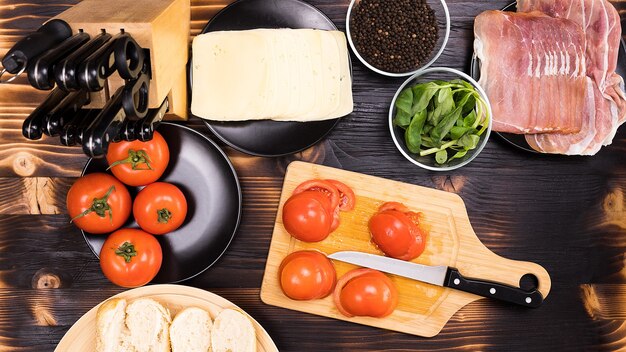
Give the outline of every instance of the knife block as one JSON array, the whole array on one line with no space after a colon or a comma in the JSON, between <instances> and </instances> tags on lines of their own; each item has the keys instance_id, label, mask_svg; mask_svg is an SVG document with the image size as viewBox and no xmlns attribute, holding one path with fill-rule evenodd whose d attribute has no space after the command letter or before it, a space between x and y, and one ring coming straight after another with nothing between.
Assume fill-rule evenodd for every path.
<instances>
[{"instance_id":1,"label":"knife block","mask_svg":"<svg viewBox=\"0 0 626 352\"><path fill-rule=\"evenodd\" d=\"M151 81L149 91L149 108L158 108L166 97L169 99L170 108L166 118L170 120L186 120L188 116L187 101L187 65L189 49L190 19L190 0L84 0L55 17L67 22L75 33L82 30L94 37L103 29L112 35L119 33L122 29L133 37L140 46L148 51L151 68ZM107 87L102 91L91 94L92 102L85 108L96 109L102 108L108 99L120 86L124 85L124 81L116 72L108 78Z\"/></svg>"}]
</instances>

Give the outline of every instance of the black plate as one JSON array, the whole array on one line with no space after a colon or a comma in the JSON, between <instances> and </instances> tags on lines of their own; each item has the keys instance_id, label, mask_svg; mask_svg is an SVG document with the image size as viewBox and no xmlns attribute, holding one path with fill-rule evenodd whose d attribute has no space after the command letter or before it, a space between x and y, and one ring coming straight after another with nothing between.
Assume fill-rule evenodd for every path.
<instances>
[{"instance_id":1,"label":"black plate","mask_svg":"<svg viewBox=\"0 0 626 352\"><path fill-rule=\"evenodd\" d=\"M238 122L230 122L204 121L209 129L222 141L235 149L248 154L267 157L273 157L291 154L307 149L318 142L335 127L339 119L307 122L288 122L265 120ZM298 0L239 0L226 7L212 18L201 33L225 30L243 30L261 28L312 28L328 30L338 30L333 22L323 13L313 6Z\"/></svg>"},{"instance_id":2,"label":"black plate","mask_svg":"<svg viewBox=\"0 0 626 352\"><path fill-rule=\"evenodd\" d=\"M541 153L536 151L527 143L524 134L519 134L507 133L492 131L494 133L510 144L520 149L534 153ZM618 51L618 57L617 66L615 72L622 77L626 77L626 44L622 38L620 44L621 50ZM474 53L471 60L470 76L477 81L480 79L480 65L475 53ZM501 9L504 11L511 11L513 12L517 10L515 1Z\"/></svg>"},{"instance_id":3,"label":"black plate","mask_svg":"<svg viewBox=\"0 0 626 352\"><path fill-rule=\"evenodd\" d=\"M234 168L225 154L216 144L203 135L187 127L170 123L163 123L157 128L167 142L171 156L168 167L160 180L174 184L182 190L188 203L188 213L184 224L176 231L155 237L159 240L163 251L163 262L159 272L151 283L173 283L189 279L201 273L215 263L226 250L233 238L239 224L241 213L241 190ZM82 232L92 252L98 257L106 236ZM96 172L105 172L107 166L105 159L89 159L83 171L83 175ZM131 216L125 227L139 228ZM128 187L133 199L140 187Z\"/></svg>"}]
</instances>

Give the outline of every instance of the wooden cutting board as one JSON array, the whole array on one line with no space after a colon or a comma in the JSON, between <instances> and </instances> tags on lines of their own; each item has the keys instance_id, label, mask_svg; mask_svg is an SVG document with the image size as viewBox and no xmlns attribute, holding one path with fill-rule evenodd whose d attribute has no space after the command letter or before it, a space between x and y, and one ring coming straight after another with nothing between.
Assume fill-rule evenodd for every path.
<instances>
[{"instance_id":1,"label":"wooden cutting board","mask_svg":"<svg viewBox=\"0 0 626 352\"><path fill-rule=\"evenodd\" d=\"M352 250L384 255L371 241L367 225L369 219L383 202L390 201L402 202L411 209L423 213L423 222L430 230L424 253L413 262L431 265L445 265L457 268L466 277L496 281L518 287L520 278L529 272L538 278L539 290L545 298L550 291L551 283L549 275L545 269L535 263L511 260L498 256L485 247L477 237L471 226L463 200L456 194L328 167L296 161L289 165L285 178L261 290L261 299L267 304L352 322L427 337L431 337L439 333L448 320L465 305L482 297L452 289L439 287L392 275L390 276L399 291L399 304L392 314L384 318L358 317L348 318L338 312L330 296L323 299L308 301L293 301L282 293L278 279L278 268L283 258L294 251L309 249L316 249L328 254L343 250ZM295 239L288 234L282 223L282 207L297 185L304 181L315 178L340 180L352 188L356 195L356 208L349 212L341 212L341 225L323 241L315 243L306 243ZM356 266L334 260L338 278Z\"/></svg>"}]
</instances>

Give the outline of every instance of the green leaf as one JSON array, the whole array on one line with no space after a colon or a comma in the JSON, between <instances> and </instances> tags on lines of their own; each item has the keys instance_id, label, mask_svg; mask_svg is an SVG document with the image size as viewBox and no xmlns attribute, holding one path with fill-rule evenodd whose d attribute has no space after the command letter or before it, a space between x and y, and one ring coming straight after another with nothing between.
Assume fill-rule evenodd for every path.
<instances>
[{"instance_id":1,"label":"green leaf","mask_svg":"<svg viewBox=\"0 0 626 352\"><path fill-rule=\"evenodd\" d=\"M457 108L445 116L441 118L441 120L435 127L431 132L431 137L436 140L441 141L449 133L451 129L455 124L460 115L463 106L458 106Z\"/></svg>"},{"instance_id":2,"label":"green leaf","mask_svg":"<svg viewBox=\"0 0 626 352\"><path fill-rule=\"evenodd\" d=\"M396 115L394 119L393 123L398 126L404 129L410 125L412 115L411 110L413 102L413 93L412 89L408 88L402 91L398 96L395 103L396 111Z\"/></svg>"},{"instance_id":3,"label":"green leaf","mask_svg":"<svg viewBox=\"0 0 626 352\"><path fill-rule=\"evenodd\" d=\"M451 139L458 139L470 131L475 131L475 129L471 127L455 126L451 128L450 133Z\"/></svg>"},{"instance_id":4,"label":"green leaf","mask_svg":"<svg viewBox=\"0 0 626 352\"><path fill-rule=\"evenodd\" d=\"M420 149L422 142L422 129L424 124L426 120L426 110L421 110L420 112L416 113L411 122L409 126L405 132L405 141L408 149L413 153L418 153Z\"/></svg>"},{"instance_id":5,"label":"green leaf","mask_svg":"<svg viewBox=\"0 0 626 352\"><path fill-rule=\"evenodd\" d=\"M469 113L475 109L476 105L476 94L470 94L470 95L464 106L462 113L463 116L467 115Z\"/></svg>"},{"instance_id":6,"label":"green leaf","mask_svg":"<svg viewBox=\"0 0 626 352\"><path fill-rule=\"evenodd\" d=\"M476 114L475 110L473 110L463 118L463 125L467 127L473 127L476 120Z\"/></svg>"},{"instance_id":7,"label":"green leaf","mask_svg":"<svg viewBox=\"0 0 626 352\"><path fill-rule=\"evenodd\" d=\"M435 159L438 164L444 164L447 160L447 152L444 148L444 150L438 151L435 155Z\"/></svg>"},{"instance_id":8,"label":"green leaf","mask_svg":"<svg viewBox=\"0 0 626 352\"><path fill-rule=\"evenodd\" d=\"M413 98L413 103L411 111L413 115L414 114L423 110L427 108L432 98L437 92L439 88L437 84L433 82L430 82L417 85L412 88Z\"/></svg>"},{"instance_id":9,"label":"green leaf","mask_svg":"<svg viewBox=\"0 0 626 352\"><path fill-rule=\"evenodd\" d=\"M459 139L458 144L464 147L469 150L476 148L477 145L480 140L479 136L475 134L467 134L465 135Z\"/></svg>"},{"instance_id":10,"label":"green leaf","mask_svg":"<svg viewBox=\"0 0 626 352\"><path fill-rule=\"evenodd\" d=\"M461 150L454 154L449 160L458 159L462 158L463 157L467 154L467 150Z\"/></svg>"}]
</instances>

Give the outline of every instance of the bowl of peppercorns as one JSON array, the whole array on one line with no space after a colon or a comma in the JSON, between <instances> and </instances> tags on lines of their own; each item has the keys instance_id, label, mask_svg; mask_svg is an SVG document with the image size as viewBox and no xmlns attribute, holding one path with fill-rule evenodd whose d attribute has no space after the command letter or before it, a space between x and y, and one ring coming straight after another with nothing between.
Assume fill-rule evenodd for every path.
<instances>
[{"instance_id":1,"label":"bowl of peppercorns","mask_svg":"<svg viewBox=\"0 0 626 352\"><path fill-rule=\"evenodd\" d=\"M370 69L380 74L394 77L409 76L421 69L428 67L437 60L442 53L447 43L450 30L450 17L445 0L352 0L349 6L346 19L346 29L348 41L354 53L361 62Z\"/></svg>"}]
</instances>

